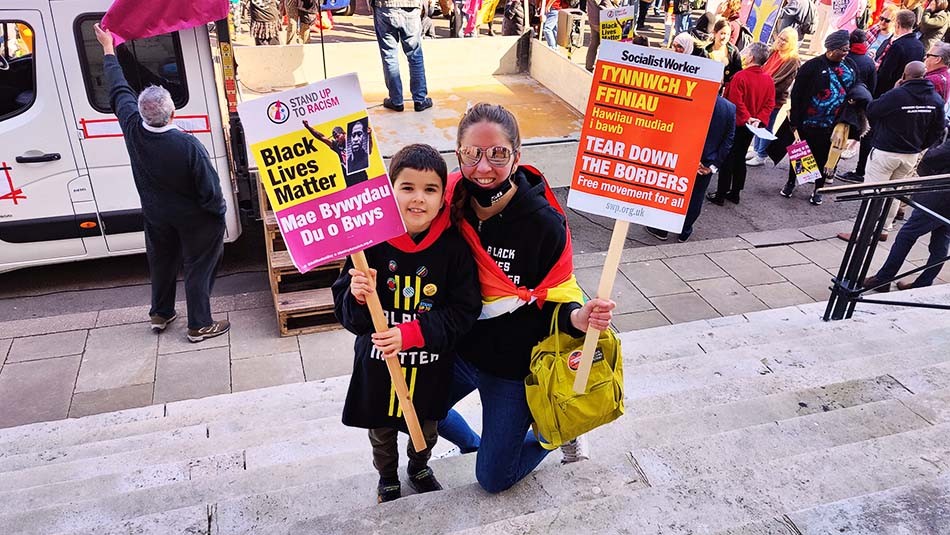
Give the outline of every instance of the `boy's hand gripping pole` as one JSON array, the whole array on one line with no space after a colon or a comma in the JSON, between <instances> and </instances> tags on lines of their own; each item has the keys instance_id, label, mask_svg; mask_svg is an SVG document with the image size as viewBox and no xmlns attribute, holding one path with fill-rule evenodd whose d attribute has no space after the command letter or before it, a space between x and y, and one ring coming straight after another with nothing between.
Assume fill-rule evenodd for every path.
<instances>
[{"instance_id":1,"label":"boy's hand gripping pole","mask_svg":"<svg viewBox=\"0 0 950 535\"><path fill-rule=\"evenodd\" d=\"M405 419L413 446L418 453L425 450L427 446L418 418L411 400L399 360L395 358L385 358L389 373ZM367 296L367 302L376 332L384 332L389 328L377 293L375 291ZM369 267L364 252L360 251L350 256L355 268L367 274L370 274Z\"/></svg>"}]
</instances>

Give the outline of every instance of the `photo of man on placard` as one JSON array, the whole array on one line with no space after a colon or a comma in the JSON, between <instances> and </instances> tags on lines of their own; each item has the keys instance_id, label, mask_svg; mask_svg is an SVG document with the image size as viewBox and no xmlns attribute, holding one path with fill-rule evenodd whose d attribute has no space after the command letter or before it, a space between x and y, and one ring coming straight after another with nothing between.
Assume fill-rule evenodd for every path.
<instances>
[{"instance_id":1,"label":"photo of man on placard","mask_svg":"<svg viewBox=\"0 0 950 535\"><path fill-rule=\"evenodd\" d=\"M354 175L361 171L365 171L369 166L369 156L372 150L370 131L368 127L368 118L363 118L349 123L347 127L348 131L346 149L347 155L345 168L347 176Z\"/></svg>"}]
</instances>

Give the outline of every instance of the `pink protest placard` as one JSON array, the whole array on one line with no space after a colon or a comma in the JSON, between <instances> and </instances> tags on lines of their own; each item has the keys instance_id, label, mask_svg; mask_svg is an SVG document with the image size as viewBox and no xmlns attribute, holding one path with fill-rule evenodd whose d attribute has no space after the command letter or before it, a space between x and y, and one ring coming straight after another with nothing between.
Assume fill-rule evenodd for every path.
<instances>
[{"instance_id":1,"label":"pink protest placard","mask_svg":"<svg viewBox=\"0 0 950 535\"><path fill-rule=\"evenodd\" d=\"M405 229L366 111L357 76L349 74L242 103L238 108L261 182L276 216L279 228L295 266L302 274L320 265L352 254L405 233Z\"/></svg>"}]
</instances>

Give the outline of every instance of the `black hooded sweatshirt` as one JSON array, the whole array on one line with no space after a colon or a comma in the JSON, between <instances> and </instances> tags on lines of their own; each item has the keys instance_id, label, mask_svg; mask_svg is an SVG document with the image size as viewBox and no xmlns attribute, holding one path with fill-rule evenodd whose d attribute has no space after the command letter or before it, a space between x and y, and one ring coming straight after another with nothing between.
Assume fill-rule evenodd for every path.
<instances>
[{"instance_id":1,"label":"black hooded sweatshirt","mask_svg":"<svg viewBox=\"0 0 950 535\"><path fill-rule=\"evenodd\" d=\"M412 347L400 352L399 356L414 407L420 420L442 420L447 414L456 343L460 335L468 330L477 317L481 306L475 263L468 246L454 227L439 229L431 227L428 232L442 232L435 241L422 250L411 252L400 250L389 241L364 250L369 267L377 270L377 291L390 327L403 323L417 322L424 340L424 347ZM351 262L348 258L339 278L332 286L336 316L345 328L356 335L354 366L343 412L343 424L354 427L406 429L398 398L394 392L386 363L372 343L373 323L367 306L359 304L349 291ZM421 234L415 241L421 247L426 234Z\"/></svg>"},{"instance_id":2,"label":"black hooded sweatshirt","mask_svg":"<svg viewBox=\"0 0 950 535\"><path fill-rule=\"evenodd\" d=\"M500 213L484 221L479 221L471 207L467 206L464 215L479 236L482 245L503 271L518 286L535 288L549 272L561 255L566 245L568 232L565 219L545 198L545 185L542 177L521 166L512 177L517 190L510 202ZM527 376L533 347L549 335L551 318L558 303L548 301L540 308L534 303L525 305L513 311L494 318L480 319L457 346L459 353L481 370L497 377L521 381ZM559 331L581 338L584 334L570 324L570 312L582 306L578 303L566 303L561 306L558 321Z\"/></svg>"},{"instance_id":3,"label":"black hooded sweatshirt","mask_svg":"<svg viewBox=\"0 0 950 535\"><path fill-rule=\"evenodd\" d=\"M883 95L868 106L867 115L873 130L872 147L879 150L903 154L912 154L921 152L931 146L942 137L946 123L943 99L937 94L931 81L924 79L913 79L906 81Z\"/></svg>"}]
</instances>

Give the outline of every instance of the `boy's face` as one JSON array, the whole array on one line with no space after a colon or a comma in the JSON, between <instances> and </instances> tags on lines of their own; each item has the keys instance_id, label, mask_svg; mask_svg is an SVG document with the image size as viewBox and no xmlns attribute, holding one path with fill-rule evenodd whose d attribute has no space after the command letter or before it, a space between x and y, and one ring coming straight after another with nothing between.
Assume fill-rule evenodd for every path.
<instances>
[{"instance_id":1,"label":"boy's face","mask_svg":"<svg viewBox=\"0 0 950 535\"><path fill-rule=\"evenodd\" d=\"M410 235L415 236L427 229L438 214L443 204L443 188L441 179L435 171L405 168L400 171L393 184L395 195L403 220Z\"/></svg>"}]
</instances>

